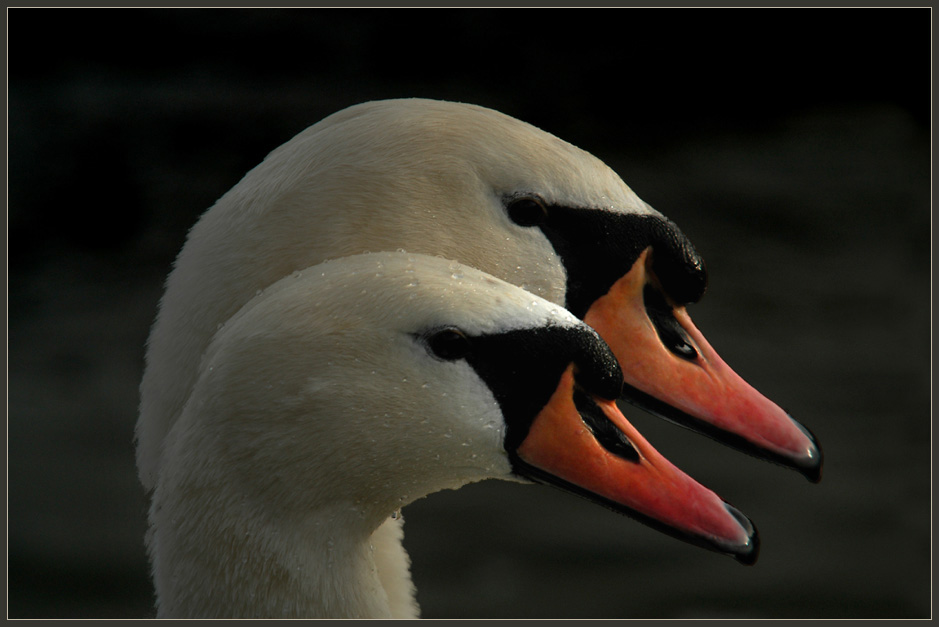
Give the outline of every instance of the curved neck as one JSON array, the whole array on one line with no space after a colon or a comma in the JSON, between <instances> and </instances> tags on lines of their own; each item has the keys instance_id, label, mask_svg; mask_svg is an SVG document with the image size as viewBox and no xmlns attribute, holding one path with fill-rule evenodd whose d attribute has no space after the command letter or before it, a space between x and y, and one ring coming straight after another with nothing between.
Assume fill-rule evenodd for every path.
<instances>
[{"instance_id":1,"label":"curved neck","mask_svg":"<svg viewBox=\"0 0 939 627\"><path fill-rule=\"evenodd\" d=\"M271 512L264 504L233 489L230 474L220 472L218 465L204 463L209 455L200 456L193 471L170 472L160 477L150 509L151 534L149 540L159 617L352 618L406 618L418 615L406 555L402 545L401 519L369 521L352 507L331 507L303 513L302 518Z\"/></svg>"}]
</instances>

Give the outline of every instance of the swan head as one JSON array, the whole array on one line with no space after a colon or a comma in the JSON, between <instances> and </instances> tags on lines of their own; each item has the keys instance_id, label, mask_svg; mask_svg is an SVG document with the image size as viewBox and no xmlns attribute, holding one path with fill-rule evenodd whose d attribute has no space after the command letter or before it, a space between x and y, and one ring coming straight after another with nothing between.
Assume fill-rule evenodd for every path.
<instances>
[{"instance_id":1,"label":"swan head","mask_svg":"<svg viewBox=\"0 0 939 627\"><path fill-rule=\"evenodd\" d=\"M727 367L690 319L686 307L701 298L708 282L704 262L677 226L640 199L612 170L594 156L528 124L484 107L414 98L363 103L331 115L279 147L229 191L194 226L170 276L148 347L137 433L138 468L144 487L152 488L160 471L163 439L179 417L198 374L199 362L216 330L257 293L295 271L332 259L374 251L406 250L416 254L439 255L479 269L571 311L599 332L621 363L627 401L759 456L793 467L817 481L821 466L821 452L811 434Z\"/></svg>"},{"instance_id":2,"label":"swan head","mask_svg":"<svg viewBox=\"0 0 939 627\"><path fill-rule=\"evenodd\" d=\"M170 612L191 612L182 600L205 579L239 582L245 562L270 559L254 568L276 582L283 560L301 562L305 547L366 538L395 510L430 493L489 478L544 482L584 496L694 543L752 562L756 555L756 531L742 514L663 459L628 422L614 403L622 388L622 374L613 354L597 333L563 308L477 270L441 258L401 253L375 253L334 260L289 275L256 295L217 331L202 361L191 396L166 440L164 466L153 496L150 546L158 595ZM212 604L202 598L197 601L225 614L225 601ZM250 541L252 549L243 559L236 547Z\"/></svg>"}]
</instances>

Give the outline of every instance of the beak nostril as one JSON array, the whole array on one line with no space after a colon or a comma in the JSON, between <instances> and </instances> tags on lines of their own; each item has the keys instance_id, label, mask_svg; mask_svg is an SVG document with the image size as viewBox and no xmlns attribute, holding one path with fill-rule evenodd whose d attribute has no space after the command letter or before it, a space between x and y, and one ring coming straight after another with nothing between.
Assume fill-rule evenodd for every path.
<instances>
[{"instance_id":1,"label":"beak nostril","mask_svg":"<svg viewBox=\"0 0 939 627\"><path fill-rule=\"evenodd\" d=\"M690 361L697 359L698 353L692 344L685 331L675 317L672 306L668 303L663 294L651 283L647 283L642 293L647 314L664 346L675 355Z\"/></svg>"},{"instance_id":2,"label":"beak nostril","mask_svg":"<svg viewBox=\"0 0 939 627\"><path fill-rule=\"evenodd\" d=\"M640 462L640 455L636 447L621 430L606 417L591 397L579 389L574 390L574 404L584 423L601 446L611 453L625 460L636 463Z\"/></svg>"}]
</instances>

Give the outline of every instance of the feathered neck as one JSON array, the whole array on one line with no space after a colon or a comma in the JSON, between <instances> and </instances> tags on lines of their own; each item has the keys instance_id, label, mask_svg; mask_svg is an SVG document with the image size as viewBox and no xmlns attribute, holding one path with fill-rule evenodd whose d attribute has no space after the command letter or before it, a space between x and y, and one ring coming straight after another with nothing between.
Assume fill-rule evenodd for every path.
<instances>
[{"instance_id":1,"label":"feathered neck","mask_svg":"<svg viewBox=\"0 0 939 627\"><path fill-rule=\"evenodd\" d=\"M402 518L388 519L370 534L346 512L325 509L300 521L269 516L251 509L247 503L231 502L210 514L195 501L190 508L183 498L169 504L155 497L151 516L160 519L151 547L155 579L160 579L162 593L158 607L158 617L216 618L223 617L254 618L417 618L418 610L409 571L409 561L402 545ZM163 568L173 564L172 574Z\"/></svg>"},{"instance_id":2,"label":"feathered neck","mask_svg":"<svg viewBox=\"0 0 939 627\"><path fill-rule=\"evenodd\" d=\"M380 513L391 507L365 508L358 504L328 498L311 500L306 507L291 508L275 483L256 485L239 479L239 465L220 452L231 449L203 432L176 430L167 441L177 463L164 469L153 495L150 513L152 535L148 543L159 596L157 609L159 618L285 617L406 618L418 615L407 555L402 545L402 521ZM180 454L185 449L199 454Z\"/></svg>"}]
</instances>

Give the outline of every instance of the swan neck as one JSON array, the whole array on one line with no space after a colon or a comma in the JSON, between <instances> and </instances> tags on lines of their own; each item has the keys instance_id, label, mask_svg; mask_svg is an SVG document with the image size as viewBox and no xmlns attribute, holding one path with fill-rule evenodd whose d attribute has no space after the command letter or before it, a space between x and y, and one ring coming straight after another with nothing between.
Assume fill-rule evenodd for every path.
<instances>
[{"instance_id":1,"label":"swan neck","mask_svg":"<svg viewBox=\"0 0 939 627\"><path fill-rule=\"evenodd\" d=\"M393 618L391 605L408 608L409 603L389 602L385 581L405 582L399 587L406 596L413 590L400 534L378 533L388 516L335 498L335 494L311 497L300 507L290 507L291 495L278 481L257 484L246 481L221 445L206 437L193 442L191 433L174 433L168 444L179 463L161 472L151 504L149 550L151 554L159 617L215 618L230 617L256 618L303 617ZM405 556L401 559L387 559L388 554ZM200 455L182 454L196 449Z\"/></svg>"},{"instance_id":2,"label":"swan neck","mask_svg":"<svg viewBox=\"0 0 939 627\"><path fill-rule=\"evenodd\" d=\"M154 561L155 579L158 583L158 615L163 618L182 617L226 617L241 618L304 617L393 618L383 580L375 559L376 551L388 551L384 546L376 547L372 534L364 533L346 518L322 511L300 526L260 519L242 511L227 517L228 525L219 520L188 520L156 538ZM163 565L173 565L173 572L161 572ZM164 519L157 528L163 531L168 527Z\"/></svg>"}]
</instances>

